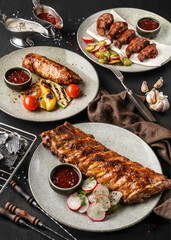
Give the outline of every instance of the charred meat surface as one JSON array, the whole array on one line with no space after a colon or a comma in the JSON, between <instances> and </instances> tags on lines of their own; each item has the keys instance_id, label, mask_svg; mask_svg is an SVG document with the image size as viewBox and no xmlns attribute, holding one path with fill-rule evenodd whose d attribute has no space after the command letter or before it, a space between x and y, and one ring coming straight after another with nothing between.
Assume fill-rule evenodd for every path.
<instances>
[{"instance_id":1,"label":"charred meat surface","mask_svg":"<svg viewBox=\"0 0 171 240\"><path fill-rule=\"evenodd\" d=\"M55 82L63 84L79 83L83 80L79 77L80 76L68 68L60 64L49 59L44 56L41 56L37 54L31 53L30 53L26 55L23 60L22 65L24 67L38 75L44 78L49 79Z\"/></svg>"},{"instance_id":2,"label":"charred meat surface","mask_svg":"<svg viewBox=\"0 0 171 240\"><path fill-rule=\"evenodd\" d=\"M128 158L121 156L115 152L110 150L104 146L100 143L96 141L93 135L87 134L80 130L81 129L76 128L66 121L64 124L60 126L55 129L51 130L41 133L42 142L44 146L50 148L52 154L56 154L61 162L70 163L76 165L86 177L90 177L94 176L98 183L104 184L108 184L111 190L115 190L119 191L123 194L122 198L123 202L129 204L139 202L143 202L145 197L147 198L154 194L158 193L171 188L171 179L169 179L163 175L156 172L148 168L143 167L142 165L136 162L130 161Z\"/></svg>"},{"instance_id":3,"label":"charred meat surface","mask_svg":"<svg viewBox=\"0 0 171 240\"><path fill-rule=\"evenodd\" d=\"M119 49L123 46L122 45L130 43L131 40L135 38L135 31L133 29L130 29L126 30L117 40L116 45Z\"/></svg>"},{"instance_id":4,"label":"charred meat surface","mask_svg":"<svg viewBox=\"0 0 171 240\"><path fill-rule=\"evenodd\" d=\"M138 58L142 63L145 59L154 58L158 55L158 51L156 47L156 44L149 44L148 46L141 50L139 54L138 53Z\"/></svg>"},{"instance_id":5,"label":"charred meat surface","mask_svg":"<svg viewBox=\"0 0 171 240\"><path fill-rule=\"evenodd\" d=\"M113 15L109 13L105 13L103 14L98 18L97 23L97 31L99 35L104 36L105 36L106 29L107 31L113 23L114 21Z\"/></svg>"},{"instance_id":6,"label":"charred meat surface","mask_svg":"<svg viewBox=\"0 0 171 240\"><path fill-rule=\"evenodd\" d=\"M126 22L120 21L116 21L118 22L113 23L110 28L109 32L107 36L107 38L111 39L109 40L118 39L121 35L122 33L128 29L128 24Z\"/></svg>"},{"instance_id":7,"label":"charred meat surface","mask_svg":"<svg viewBox=\"0 0 171 240\"><path fill-rule=\"evenodd\" d=\"M132 40L131 41L126 49L126 54L129 59L132 54L133 53L137 53L139 52L148 45L149 45L150 41L142 37L139 37L135 38Z\"/></svg>"}]
</instances>

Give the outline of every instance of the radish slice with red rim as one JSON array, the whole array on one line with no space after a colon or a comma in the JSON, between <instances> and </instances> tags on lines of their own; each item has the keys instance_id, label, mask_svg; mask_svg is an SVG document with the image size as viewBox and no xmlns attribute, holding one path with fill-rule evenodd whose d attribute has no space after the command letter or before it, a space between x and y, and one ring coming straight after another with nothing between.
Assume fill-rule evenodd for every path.
<instances>
[{"instance_id":1,"label":"radish slice with red rim","mask_svg":"<svg viewBox=\"0 0 171 240\"><path fill-rule=\"evenodd\" d=\"M95 197L95 201L98 205L99 202L99 207L100 211L108 211L110 209L111 205L109 197L108 197L105 195L101 194Z\"/></svg>"},{"instance_id":2,"label":"radish slice with red rim","mask_svg":"<svg viewBox=\"0 0 171 240\"><path fill-rule=\"evenodd\" d=\"M76 211L81 208L83 200L82 202L82 199L77 195L80 195L76 192L72 194L67 198L67 205L70 210L75 211Z\"/></svg>"},{"instance_id":3,"label":"radish slice with red rim","mask_svg":"<svg viewBox=\"0 0 171 240\"><path fill-rule=\"evenodd\" d=\"M87 210L89 206L89 201L87 197L85 196L84 195L83 202L83 203L81 207L78 211L80 213L85 213Z\"/></svg>"},{"instance_id":4,"label":"radish slice with red rim","mask_svg":"<svg viewBox=\"0 0 171 240\"><path fill-rule=\"evenodd\" d=\"M99 222L104 220L106 216L106 212L104 211L100 211L100 207L99 205L101 204L97 204L94 202L90 204L88 209L87 210L87 214L89 218L93 221L95 221Z\"/></svg>"},{"instance_id":5,"label":"radish slice with red rim","mask_svg":"<svg viewBox=\"0 0 171 240\"><path fill-rule=\"evenodd\" d=\"M98 182L94 179L90 180L92 179L89 178L85 180L82 185L82 190L86 192L90 192L91 191L96 187L97 183Z\"/></svg>"},{"instance_id":6,"label":"radish slice with red rim","mask_svg":"<svg viewBox=\"0 0 171 240\"><path fill-rule=\"evenodd\" d=\"M93 191L93 196L94 198L98 195L102 194L107 196L108 198L109 196L109 191L107 187L103 185L99 184L100 185L97 185Z\"/></svg>"},{"instance_id":7,"label":"radish slice with red rim","mask_svg":"<svg viewBox=\"0 0 171 240\"><path fill-rule=\"evenodd\" d=\"M114 205L118 204L122 197L122 193L118 191L111 191L109 195L109 198L112 206L116 206Z\"/></svg>"},{"instance_id":8,"label":"radish slice with red rim","mask_svg":"<svg viewBox=\"0 0 171 240\"><path fill-rule=\"evenodd\" d=\"M83 36L82 39L87 43L91 43L95 41L95 39L89 36Z\"/></svg>"},{"instance_id":9,"label":"radish slice with red rim","mask_svg":"<svg viewBox=\"0 0 171 240\"><path fill-rule=\"evenodd\" d=\"M104 41L106 42L106 46L108 46L113 42L109 39L105 39Z\"/></svg>"},{"instance_id":10,"label":"radish slice with red rim","mask_svg":"<svg viewBox=\"0 0 171 240\"><path fill-rule=\"evenodd\" d=\"M99 47L99 52L102 52L109 51L106 47L102 46Z\"/></svg>"},{"instance_id":11,"label":"radish slice with red rim","mask_svg":"<svg viewBox=\"0 0 171 240\"><path fill-rule=\"evenodd\" d=\"M94 201L94 197L92 193L87 196L90 203L92 203Z\"/></svg>"},{"instance_id":12,"label":"radish slice with red rim","mask_svg":"<svg viewBox=\"0 0 171 240\"><path fill-rule=\"evenodd\" d=\"M113 60L120 60L120 56L116 56L118 57L110 57L111 62Z\"/></svg>"},{"instance_id":13,"label":"radish slice with red rim","mask_svg":"<svg viewBox=\"0 0 171 240\"><path fill-rule=\"evenodd\" d=\"M100 48L100 46L95 46L95 48L89 52L95 52L99 50ZM91 43L90 45L92 45Z\"/></svg>"}]
</instances>

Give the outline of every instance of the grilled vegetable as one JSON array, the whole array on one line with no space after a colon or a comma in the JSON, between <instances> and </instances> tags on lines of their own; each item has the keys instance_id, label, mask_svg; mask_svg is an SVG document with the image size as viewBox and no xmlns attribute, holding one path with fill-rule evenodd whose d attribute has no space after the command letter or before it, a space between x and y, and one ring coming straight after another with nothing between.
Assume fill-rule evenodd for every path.
<instances>
[{"instance_id":1,"label":"grilled vegetable","mask_svg":"<svg viewBox=\"0 0 171 240\"><path fill-rule=\"evenodd\" d=\"M46 80L46 81L51 87L51 88L55 95L57 102L57 103L60 107L65 108L68 106L71 101L71 99L68 95L64 87L63 87L57 83L54 82L50 80Z\"/></svg>"},{"instance_id":2,"label":"grilled vegetable","mask_svg":"<svg viewBox=\"0 0 171 240\"><path fill-rule=\"evenodd\" d=\"M41 94L39 98L38 99L39 103L39 107L44 109L48 111L49 111L53 110L56 104L56 98L53 92L50 88L48 84L47 84L45 80L41 79L38 83L38 84L40 87Z\"/></svg>"}]
</instances>

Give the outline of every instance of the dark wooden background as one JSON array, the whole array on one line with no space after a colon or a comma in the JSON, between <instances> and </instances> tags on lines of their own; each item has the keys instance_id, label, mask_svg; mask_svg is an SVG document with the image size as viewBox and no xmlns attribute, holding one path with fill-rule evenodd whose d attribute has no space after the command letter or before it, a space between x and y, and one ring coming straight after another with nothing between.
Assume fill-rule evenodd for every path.
<instances>
[{"instance_id":1,"label":"dark wooden background","mask_svg":"<svg viewBox=\"0 0 171 240\"><path fill-rule=\"evenodd\" d=\"M46 39L39 35L34 35L32 38L36 46L55 46L64 48L78 53L86 58L81 51L78 51L78 45L76 39L76 32L81 22L90 15L101 10L120 7L127 7L144 9L155 13L170 21L171 19L170 0L145 0L141 1L133 0L108 0L104 1L90 0L83 1L75 0L42 0L41 3L55 8L64 19L64 27L61 32L63 38L60 44L56 43L51 39ZM83 232L65 227L76 237L81 240L91 240L96 239L101 240L106 238L109 240L130 240L159 240L163 239L170 240L170 223L152 213L142 221L134 226L120 231L105 233L99 233ZM124 73L125 83L134 91L140 94L140 84L145 80L149 82L151 86L162 75L165 84L162 89L165 94L169 96L171 102L171 66L170 62L165 65L157 69L146 72L138 73ZM16 240L45 239L40 235L30 230L25 229L10 222L0 216L0 240ZM43 131L54 128L64 122L62 121L46 123L29 122L13 118L0 110L0 121L33 133L38 136ZM32 19L32 14L33 6L31 0L0 0L0 10L10 17L16 16L27 19ZM8 186L0 197L0 206L3 207L6 202L10 201L43 220L50 227L62 233L62 230L44 215L40 212L32 207L27 203ZM99 66L92 62L99 76L100 81L100 85L111 93L117 93L123 90L121 85L110 71ZM31 193L29 187L27 176L28 168L31 157L34 151L40 142L39 136L38 139L32 150L25 160L17 172L15 178L18 182L27 192ZM1 23L0 26L0 57L17 49L9 43L10 34ZM171 110L166 113L154 113L157 123L167 128L171 129ZM88 121L87 112L86 110L68 120L72 123L84 122ZM164 174L170 176L170 169L168 164L159 158ZM1 80L3 79L1 75Z\"/></svg>"}]
</instances>

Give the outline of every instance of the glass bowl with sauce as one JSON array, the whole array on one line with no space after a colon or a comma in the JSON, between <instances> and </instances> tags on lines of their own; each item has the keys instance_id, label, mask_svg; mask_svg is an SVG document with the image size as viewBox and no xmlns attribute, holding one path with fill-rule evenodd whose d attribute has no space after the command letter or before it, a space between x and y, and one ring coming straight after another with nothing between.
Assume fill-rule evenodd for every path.
<instances>
[{"instance_id":1,"label":"glass bowl with sauce","mask_svg":"<svg viewBox=\"0 0 171 240\"><path fill-rule=\"evenodd\" d=\"M140 19L139 19L137 23L136 28L137 32L142 36L148 38L152 38L156 37L160 30L161 26L159 21L154 18L150 17L144 17Z\"/></svg>"},{"instance_id":2,"label":"glass bowl with sauce","mask_svg":"<svg viewBox=\"0 0 171 240\"><path fill-rule=\"evenodd\" d=\"M58 165L51 170L49 176L49 182L52 189L59 193L65 194L69 194L75 191L81 185L82 181L82 174L80 170L74 165L67 163L62 164Z\"/></svg>"},{"instance_id":3,"label":"glass bowl with sauce","mask_svg":"<svg viewBox=\"0 0 171 240\"><path fill-rule=\"evenodd\" d=\"M7 86L8 87L13 90L17 91L17 92L26 90L27 89L28 89L31 84L32 80L32 76L30 71L24 68L20 67L13 67L15 68L8 69L5 73L4 77L4 81Z\"/></svg>"}]
</instances>

